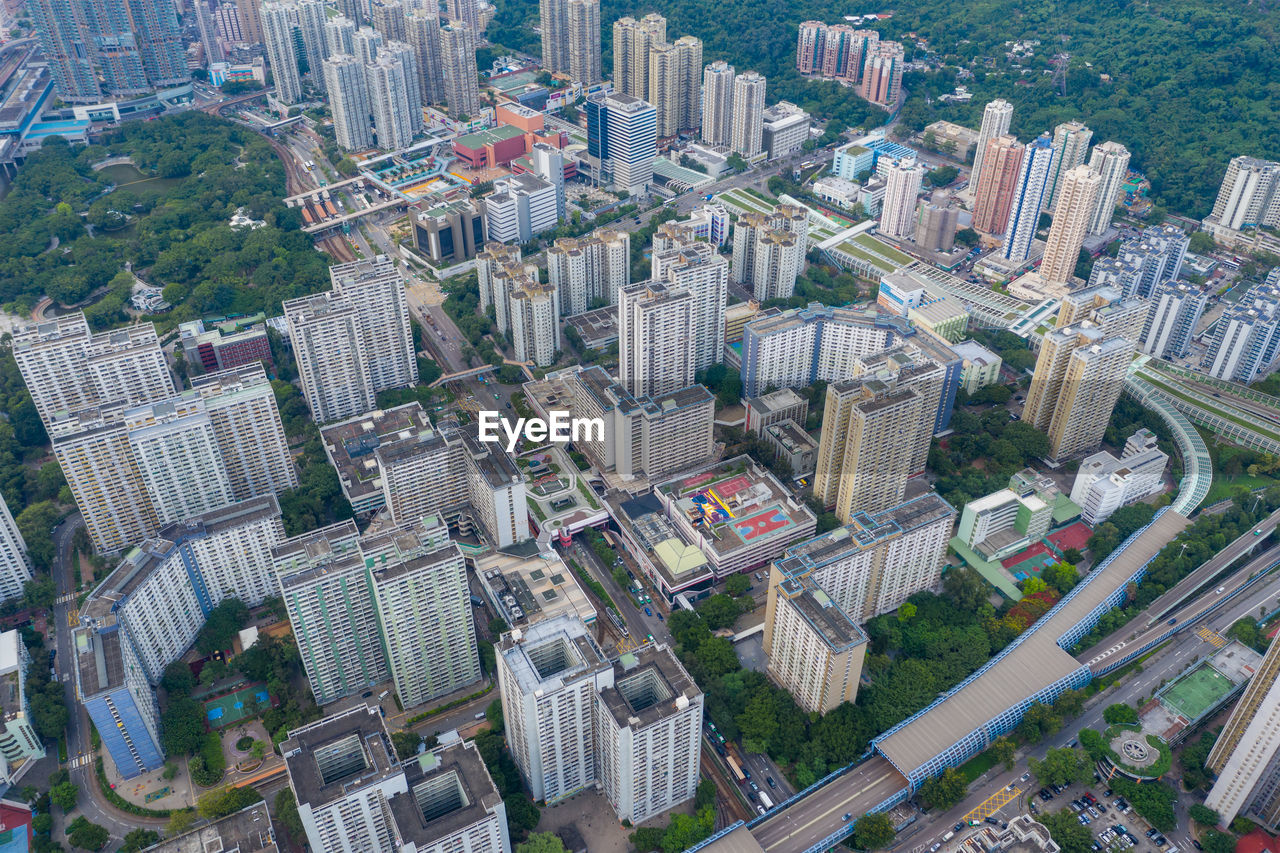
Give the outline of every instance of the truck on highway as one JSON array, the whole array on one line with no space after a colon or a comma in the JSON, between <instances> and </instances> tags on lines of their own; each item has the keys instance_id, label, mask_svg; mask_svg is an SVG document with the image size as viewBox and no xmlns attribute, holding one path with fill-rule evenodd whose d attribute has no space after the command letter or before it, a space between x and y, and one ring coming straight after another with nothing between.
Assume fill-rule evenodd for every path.
<instances>
[{"instance_id":1,"label":"truck on highway","mask_svg":"<svg viewBox=\"0 0 1280 853\"><path fill-rule=\"evenodd\" d=\"M746 778L741 769L738 763L732 755L727 755L725 758L736 781L740 783L745 782Z\"/></svg>"},{"instance_id":2,"label":"truck on highway","mask_svg":"<svg viewBox=\"0 0 1280 853\"><path fill-rule=\"evenodd\" d=\"M768 794L762 790L758 792L759 800L766 810L770 810L775 806Z\"/></svg>"}]
</instances>

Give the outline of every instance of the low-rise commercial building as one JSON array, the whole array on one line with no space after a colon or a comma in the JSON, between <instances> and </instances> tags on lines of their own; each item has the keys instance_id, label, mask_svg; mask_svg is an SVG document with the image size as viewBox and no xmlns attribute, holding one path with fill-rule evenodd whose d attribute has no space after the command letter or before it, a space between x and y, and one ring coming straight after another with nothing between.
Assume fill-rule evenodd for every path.
<instances>
[{"instance_id":1,"label":"low-rise commercial building","mask_svg":"<svg viewBox=\"0 0 1280 853\"><path fill-rule=\"evenodd\" d=\"M1130 436L1119 459L1105 451L1090 455L1081 462L1071 492L1071 500L1081 507L1082 518L1091 525L1099 525L1121 507L1137 502L1161 491L1163 487L1163 473L1170 457L1159 448L1156 436L1144 427Z\"/></svg>"},{"instance_id":2,"label":"low-rise commercial building","mask_svg":"<svg viewBox=\"0 0 1280 853\"><path fill-rule=\"evenodd\" d=\"M1053 516L1053 505L1034 493L1019 493L1009 489L1002 490L969 502L962 511L957 537L968 547L980 553L988 560L996 560L1017 552L1038 541L1048 532Z\"/></svg>"},{"instance_id":3,"label":"low-rise commercial building","mask_svg":"<svg viewBox=\"0 0 1280 853\"><path fill-rule=\"evenodd\" d=\"M663 508L664 515L680 533L683 540L701 550L718 578L760 567L777 558L789 544L811 535L816 527L816 518L807 505L797 499L774 477L746 456L739 456L688 472L657 487L655 493Z\"/></svg>"},{"instance_id":4,"label":"low-rise commercial building","mask_svg":"<svg viewBox=\"0 0 1280 853\"><path fill-rule=\"evenodd\" d=\"M494 551L475 560L474 570L490 603L510 627L524 628L541 621L553 619L566 614L575 617L589 627L597 621L597 612L573 574L555 551L539 552L535 543L525 547Z\"/></svg>"},{"instance_id":5,"label":"low-rise commercial building","mask_svg":"<svg viewBox=\"0 0 1280 853\"><path fill-rule=\"evenodd\" d=\"M224 370L259 361L272 365L272 357L265 327L262 323L260 314L254 321L230 320L217 323L208 329L202 319L179 324L179 340L187 364L198 364L206 371Z\"/></svg>"},{"instance_id":6,"label":"low-rise commercial building","mask_svg":"<svg viewBox=\"0 0 1280 853\"><path fill-rule=\"evenodd\" d=\"M950 348L962 359L961 388L967 393L972 395L981 388L998 382L1003 361L1000 356L973 340L969 339L952 344Z\"/></svg>"},{"instance_id":7,"label":"low-rise commercial building","mask_svg":"<svg viewBox=\"0 0 1280 853\"><path fill-rule=\"evenodd\" d=\"M414 245L418 252L436 263L454 264L473 259L487 240L484 228L484 211L482 205L470 198L447 202L411 215Z\"/></svg>"},{"instance_id":8,"label":"low-rise commercial building","mask_svg":"<svg viewBox=\"0 0 1280 853\"><path fill-rule=\"evenodd\" d=\"M804 425L808 414L808 401L790 388L782 388L759 397L751 397L742 401L746 414L746 429L761 438L769 427L790 420Z\"/></svg>"}]
</instances>

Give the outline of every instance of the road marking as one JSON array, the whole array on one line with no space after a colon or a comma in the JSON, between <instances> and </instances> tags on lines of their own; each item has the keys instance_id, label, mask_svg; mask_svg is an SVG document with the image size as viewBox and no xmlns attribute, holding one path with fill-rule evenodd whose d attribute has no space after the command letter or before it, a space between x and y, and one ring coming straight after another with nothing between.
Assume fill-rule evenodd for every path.
<instances>
[{"instance_id":1,"label":"road marking","mask_svg":"<svg viewBox=\"0 0 1280 853\"><path fill-rule=\"evenodd\" d=\"M72 601L76 598L76 594L71 591L60 596L55 599L55 604L63 604Z\"/></svg>"},{"instance_id":2,"label":"road marking","mask_svg":"<svg viewBox=\"0 0 1280 853\"><path fill-rule=\"evenodd\" d=\"M1222 648L1228 644L1228 640L1218 633L1206 626L1202 626L1195 631L1198 637L1217 648Z\"/></svg>"},{"instance_id":3,"label":"road marking","mask_svg":"<svg viewBox=\"0 0 1280 853\"><path fill-rule=\"evenodd\" d=\"M79 611L75 609L72 609L67 611L67 620L69 627L74 628L80 625Z\"/></svg>"},{"instance_id":4,"label":"road marking","mask_svg":"<svg viewBox=\"0 0 1280 853\"><path fill-rule=\"evenodd\" d=\"M795 827L792 831L775 841L764 849L769 850L777 847L781 843L790 839L830 816L842 811L853 801L881 783L894 771L890 770L875 777L867 784L857 791L839 801L836 806L818 814L806 823ZM784 817L787 813L783 810L775 819Z\"/></svg>"},{"instance_id":5,"label":"road marking","mask_svg":"<svg viewBox=\"0 0 1280 853\"><path fill-rule=\"evenodd\" d=\"M1016 786L1011 786L1002 789L993 794L963 817L963 822L974 821L980 821L1000 810L1005 805L1020 795L1021 789Z\"/></svg>"},{"instance_id":6,"label":"road marking","mask_svg":"<svg viewBox=\"0 0 1280 853\"><path fill-rule=\"evenodd\" d=\"M93 760L93 756L89 755L82 755L71 759L68 763L68 768L73 769L90 764Z\"/></svg>"}]
</instances>

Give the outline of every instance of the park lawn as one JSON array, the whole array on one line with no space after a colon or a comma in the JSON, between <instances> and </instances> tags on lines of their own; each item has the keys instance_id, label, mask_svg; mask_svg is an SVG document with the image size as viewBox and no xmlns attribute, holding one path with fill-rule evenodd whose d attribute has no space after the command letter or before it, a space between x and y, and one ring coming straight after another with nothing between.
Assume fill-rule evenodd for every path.
<instances>
[{"instance_id":1,"label":"park lawn","mask_svg":"<svg viewBox=\"0 0 1280 853\"><path fill-rule=\"evenodd\" d=\"M970 784L997 764L998 760L990 749L977 755L959 767L959 771Z\"/></svg>"}]
</instances>

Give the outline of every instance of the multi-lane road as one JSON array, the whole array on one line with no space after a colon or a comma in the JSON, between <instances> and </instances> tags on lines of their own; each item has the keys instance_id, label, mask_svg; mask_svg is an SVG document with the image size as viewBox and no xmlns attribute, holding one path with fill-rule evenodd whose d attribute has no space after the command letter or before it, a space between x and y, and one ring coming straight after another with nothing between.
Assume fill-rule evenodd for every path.
<instances>
[{"instance_id":1,"label":"multi-lane road","mask_svg":"<svg viewBox=\"0 0 1280 853\"><path fill-rule=\"evenodd\" d=\"M1175 608L1242 556L1255 550L1280 524L1280 509L1237 539L1158 598L1133 620L1082 655L1079 659L1097 674L1113 668L1118 661L1130 656L1167 630L1170 625L1183 625L1198 618L1217 604L1223 596L1228 596L1247 582L1252 574L1262 569L1268 560L1274 562L1280 555L1276 548L1266 552L1273 556L1252 561L1247 570L1237 571L1216 590L1173 612Z\"/></svg>"},{"instance_id":2,"label":"multi-lane road","mask_svg":"<svg viewBox=\"0 0 1280 853\"><path fill-rule=\"evenodd\" d=\"M751 833L767 853L808 850L847 824L846 814L852 821L862 816L848 811L850 802L867 803L867 809L877 805L907 786L907 780L883 758L877 755L860 764L838 780L816 791L796 804L755 826Z\"/></svg>"}]
</instances>

